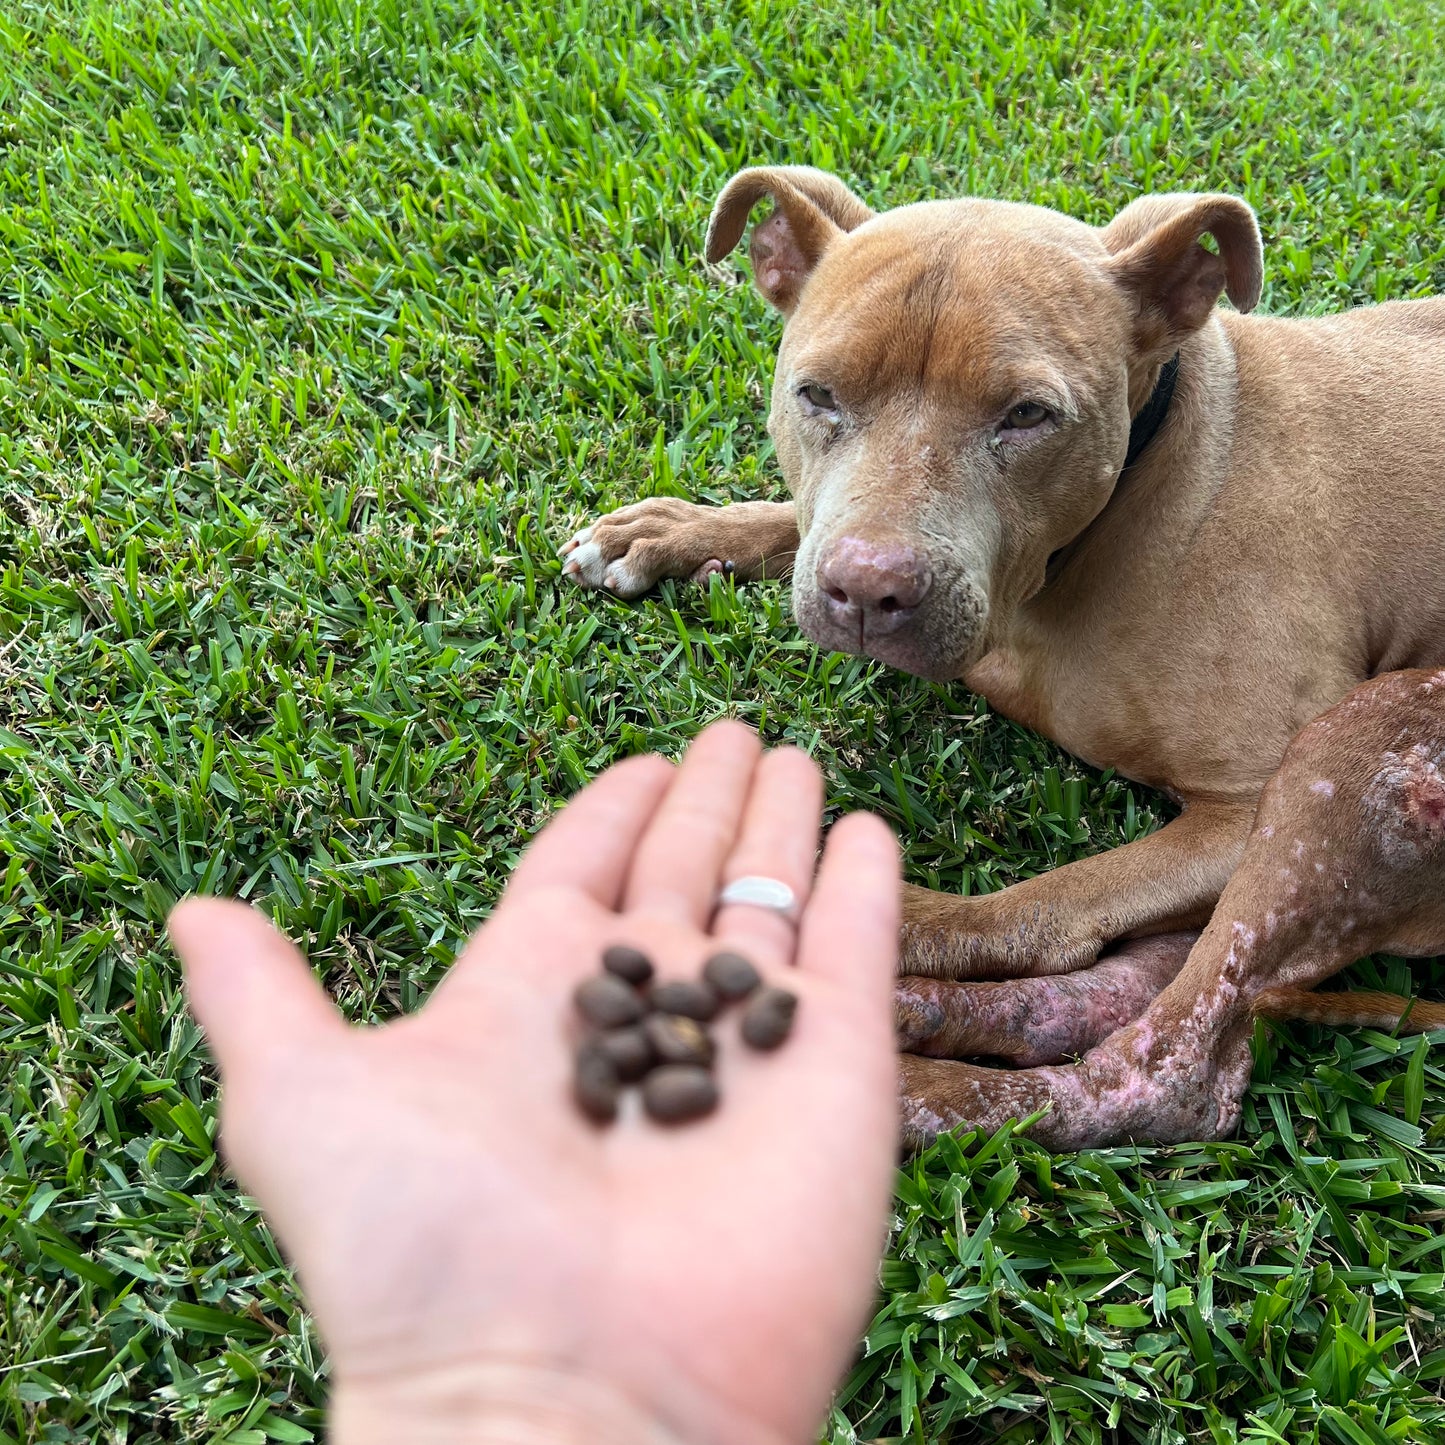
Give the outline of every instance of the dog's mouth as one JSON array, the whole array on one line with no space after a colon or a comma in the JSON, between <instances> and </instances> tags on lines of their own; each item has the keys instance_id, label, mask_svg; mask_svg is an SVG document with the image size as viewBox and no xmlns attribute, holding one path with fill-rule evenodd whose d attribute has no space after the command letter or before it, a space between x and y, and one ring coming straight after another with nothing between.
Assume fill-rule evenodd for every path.
<instances>
[{"instance_id":1,"label":"dog's mouth","mask_svg":"<svg viewBox=\"0 0 1445 1445\"><path fill-rule=\"evenodd\" d=\"M977 660L982 651L986 605L971 588L960 589L962 595L933 601L903 617L900 609L881 609L877 615L838 615L818 590L794 586L794 612L800 629L820 648L869 658L932 682L956 681Z\"/></svg>"},{"instance_id":2,"label":"dog's mouth","mask_svg":"<svg viewBox=\"0 0 1445 1445\"><path fill-rule=\"evenodd\" d=\"M971 647L963 654L947 655L894 642L890 639L888 644L869 645L863 655L929 682L947 683L959 680L976 662L981 651L979 647Z\"/></svg>"}]
</instances>

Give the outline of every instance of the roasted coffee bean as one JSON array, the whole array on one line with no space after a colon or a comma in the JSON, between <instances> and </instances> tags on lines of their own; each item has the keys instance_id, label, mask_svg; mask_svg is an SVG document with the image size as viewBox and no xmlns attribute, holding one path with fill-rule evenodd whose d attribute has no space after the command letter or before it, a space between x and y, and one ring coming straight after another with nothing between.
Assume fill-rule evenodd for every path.
<instances>
[{"instance_id":1,"label":"roasted coffee bean","mask_svg":"<svg viewBox=\"0 0 1445 1445\"><path fill-rule=\"evenodd\" d=\"M778 1047L786 1038L791 1030L798 1002L796 995L782 989L770 988L755 995L746 1008L741 1023L741 1033L745 1042L755 1049L768 1050Z\"/></svg>"},{"instance_id":2,"label":"roasted coffee bean","mask_svg":"<svg viewBox=\"0 0 1445 1445\"><path fill-rule=\"evenodd\" d=\"M611 1060L621 1081L633 1082L641 1078L657 1059L653 1047L642 1026L632 1026L609 1031L598 1036L596 1041Z\"/></svg>"},{"instance_id":3,"label":"roasted coffee bean","mask_svg":"<svg viewBox=\"0 0 1445 1445\"><path fill-rule=\"evenodd\" d=\"M647 955L638 949L627 945L614 945L605 950L602 959L603 968L608 972L639 988L647 984L653 977L654 967Z\"/></svg>"},{"instance_id":4,"label":"roasted coffee bean","mask_svg":"<svg viewBox=\"0 0 1445 1445\"><path fill-rule=\"evenodd\" d=\"M715 1018L720 1006L720 999L711 986L701 981L675 980L654 985L649 995L652 1006L660 1012L685 1016L703 1023Z\"/></svg>"},{"instance_id":5,"label":"roasted coffee bean","mask_svg":"<svg viewBox=\"0 0 1445 1445\"><path fill-rule=\"evenodd\" d=\"M700 1117L709 1113L716 1107L720 1095L713 1075L701 1067L669 1063L653 1070L644 1081L642 1088L645 1110L655 1119L666 1122L679 1122Z\"/></svg>"},{"instance_id":6,"label":"roasted coffee bean","mask_svg":"<svg viewBox=\"0 0 1445 1445\"><path fill-rule=\"evenodd\" d=\"M580 1045L576 1054L573 1081L574 1096L579 1106L587 1116L600 1123L610 1122L615 1118L618 1110L619 1080L618 1072L607 1052L597 1041L588 1039Z\"/></svg>"},{"instance_id":7,"label":"roasted coffee bean","mask_svg":"<svg viewBox=\"0 0 1445 1445\"><path fill-rule=\"evenodd\" d=\"M761 975L751 962L737 953L721 952L708 959L702 970L703 979L726 1001L742 999L761 984Z\"/></svg>"},{"instance_id":8,"label":"roasted coffee bean","mask_svg":"<svg viewBox=\"0 0 1445 1445\"><path fill-rule=\"evenodd\" d=\"M646 1039L662 1064L689 1064L706 1067L712 1063L714 1055L713 1041L703 1026L692 1018L679 1015L654 1013L645 1020L642 1026Z\"/></svg>"},{"instance_id":9,"label":"roasted coffee bean","mask_svg":"<svg viewBox=\"0 0 1445 1445\"><path fill-rule=\"evenodd\" d=\"M579 1011L589 1022L603 1029L623 1027L638 1022L647 1011L644 999L633 987L613 975L605 974L582 981L574 991L574 1001Z\"/></svg>"}]
</instances>

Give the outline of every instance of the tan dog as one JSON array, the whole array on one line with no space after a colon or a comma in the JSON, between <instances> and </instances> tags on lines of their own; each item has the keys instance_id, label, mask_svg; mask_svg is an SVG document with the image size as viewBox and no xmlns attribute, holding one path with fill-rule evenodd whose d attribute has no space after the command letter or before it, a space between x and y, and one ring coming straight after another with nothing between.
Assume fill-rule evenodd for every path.
<instances>
[{"instance_id":1,"label":"tan dog","mask_svg":"<svg viewBox=\"0 0 1445 1445\"><path fill-rule=\"evenodd\" d=\"M908 889L899 1003L905 1118L915 1140L960 1123L986 1126L1052 1104L1034 1133L1058 1146L1222 1135L1234 1128L1248 1075L1247 1022L1254 1015L1398 1018L1399 1001L1341 1006L1297 993L1375 948L1416 955L1445 948L1445 673L1403 672L1445 665L1445 299L1387 304L1316 321L1252 318L1216 307L1222 291L1244 313L1259 299L1263 251L1252 211L1229 195L1170 195L1136 200L1102 231L1042 208L973 199L912 205L876 215L833 177L800 167L741 171L719 196L706 241L710 261L731 251L764 195L777 207L751 236L755 283L786 318L769 424L794 501L711 508L659 498L613 512L570 541L566 570L584 584L634 596L665 576L794 574L794 613L818 645L872 656L932 679L956 679L1085 759L1171 793L1185 810L1152 836L987 896L959 898ZM1045 1065L1088 1051L1078 1065L997 1071L951 1061L979 1055ZM1364 680L1392 673L1327 713Z\"/></svg>"}]
</instances>

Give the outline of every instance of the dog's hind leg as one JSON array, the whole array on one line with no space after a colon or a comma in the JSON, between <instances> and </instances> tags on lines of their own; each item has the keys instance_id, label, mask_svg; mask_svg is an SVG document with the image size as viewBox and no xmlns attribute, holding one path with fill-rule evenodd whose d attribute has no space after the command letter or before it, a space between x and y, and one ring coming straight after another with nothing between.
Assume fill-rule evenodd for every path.
<instances>
[{"instance_id":1,"label":"dog's hind leg","mask_svg":"<svg viewBox=\"0 0 1445 1445\"><path fill-rule=\"evenodd\" d=\"M1254 810L1254 800L1237 804L1197 803L1155 833L1128 845L1072 863L991 894L960 897L913 887L905 888L899 972L948 979L1009 979L1064 974L1091 967L1109 944L1128 938L1203 927L1243 851Z\"/></svg>"},{"instance_id":2,"label":"dog's hind leg","mask_svg":"<svg viewBox=\"0 0 1445 1445\"><path fill-rule=\"evenodd\" d=\"M1181 971L1139 1018L1109 1036L1074 1065L998 1070L906 1054L900 1062L905 1136L916 1143L962 1123L990 1130L1007 1121L1048 1109L1031 1133L1058 1148L1223 1137L1236 1127L1251 1065L1249 1042L1256 1015L1288 1012L1281 1006L1359 957L1379 950L1413 957L1445 950L1445 674L1444 670L1393 673L1364 684L1300 732L1265 790L1243 858ZM1378 998L1359 1001L1358 1017L1373 1021L1378 1015Z\"/></svg>"},{"instance_id":3,"label":"dog's hind leg","mask_svg":"<svg viewBox=\"0 0 1445 1445\"><path fill-rule=\"evenodd\" d=\"M1021 1067L1060 1062L1079 1056L1140 1015L1180 971L1199 933L1191 930L1128 941L1110 949L1092 966L1074 973L997 982L959 982L916 976L900 978L895 994L895 1015L899 1047L920 1055L950 1058L999 1058Z\"/></svg>"}]
</instances>

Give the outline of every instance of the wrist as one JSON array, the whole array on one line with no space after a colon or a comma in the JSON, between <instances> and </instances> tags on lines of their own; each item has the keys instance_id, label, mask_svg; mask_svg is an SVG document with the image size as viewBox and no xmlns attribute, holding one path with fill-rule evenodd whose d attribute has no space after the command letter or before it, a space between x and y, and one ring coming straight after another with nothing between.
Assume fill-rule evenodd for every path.
<instances>
[{"instance_id":1,"label":"wrist","mask_svg":"<svg viewBox=\"0 0 1445 1445\"><path fill-rule=\"evenodd\" d=\"M524 1445L686 1445L684 1437L658 1422L614 1387L554 1367L506 1362L481 1362L424 1370L408 1378L337 1379L330 1404L328 1438L335 1445Z\"/></svg>"}]
</instances>

